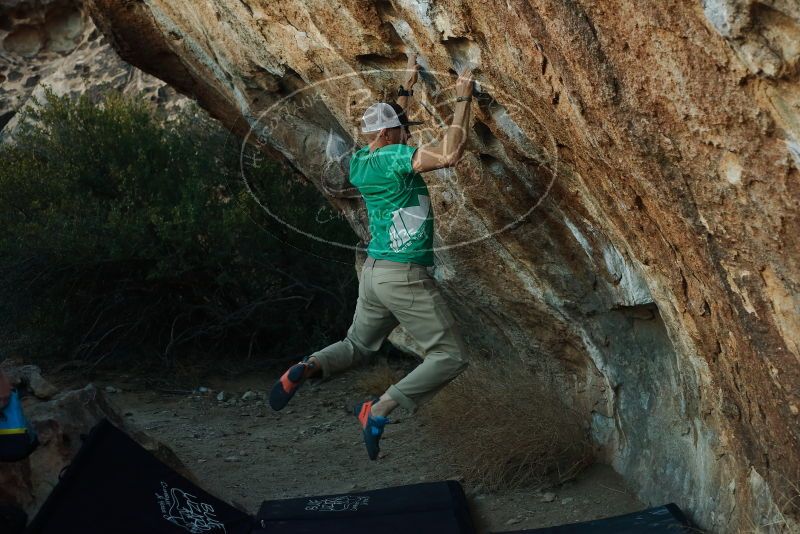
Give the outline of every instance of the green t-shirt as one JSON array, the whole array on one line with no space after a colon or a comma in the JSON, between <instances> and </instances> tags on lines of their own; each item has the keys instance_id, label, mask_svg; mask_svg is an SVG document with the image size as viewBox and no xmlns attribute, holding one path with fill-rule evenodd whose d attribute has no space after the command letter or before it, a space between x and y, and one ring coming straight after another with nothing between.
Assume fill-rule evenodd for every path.
<instances>
[{"instance_id":1,"label":"green t-shirt","mask_svg":"<svg viewBox=\"0 0 800 534\"><path fill-rule=\"evenodd\" d=\"M358 188L364 199L367 207L372 237L367 250L372 258L401 262L412 262L433 266L433 215L428 188L420 175L413 171L411 161L416 147L394 143L369 152L369 145L357 151L350 160L350 182Z\"/></svg>"}]
</instances>

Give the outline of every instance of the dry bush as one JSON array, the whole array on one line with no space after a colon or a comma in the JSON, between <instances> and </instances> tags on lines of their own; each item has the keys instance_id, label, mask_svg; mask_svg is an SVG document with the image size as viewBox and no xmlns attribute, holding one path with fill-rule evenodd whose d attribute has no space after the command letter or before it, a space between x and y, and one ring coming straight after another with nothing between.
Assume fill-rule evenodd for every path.
<instances>
[{"instance_id":1,"label":"dry bush","mask_svg":"<svg viewBox=\"0 0 800 534\"><path fill-rule=\"evenodd\" d=\"M425 409L433 423L428 426L438 439L445 443L451 453L449 459L455 468L461 471L465 479L475 484L479 483L491 490L508 489L547 482L556 483L572 478L591 462L591 445L587 431L583 429L579 416L567 408L532 375L506 363L476 361L460 376L440 392Z\"/></svg>"},{"instance_id":2,"label":"dry bush","mask_svg":"<svg viewBox=\"0 0 800 534\"><path fill-rule=\"evenodd\" d=\"M256 147L243 147L207 117L188 110L169 121L154 113L145 99L111 91L98 100L85 94L74 100L47 89L44 101L26 109L12 143L0 143L0 331L0 346L29 359L85 360L95 367L108 360L153 359L170 367L182 356L280 357L303 353L309 345L323 346L341 338L350 322L356 287L351 253L309 239L295 242L291 232L263 212L261 205L280 206L280 217L300 227L312 227L329 242L353 240L353 229L337 216L315 188L294 179L279 163L255 157ZM245 182L242 156L248 162ZM319 225L321 213L328 222Z\"/></svg>"},{"instance_id":3,"label":"dry bush","mask_svg":"<svg viewBox=\"0 0 800 534\"><path fill-rule=\"evenodd\" d=\"M360 375L357 381L357 390L366 394L378 396L382 395L392 385L398 382L403 377L403 372L399 370L390 368L386 360L381 360L364 370L363 374Z\"/></svg>"}]
</instances>

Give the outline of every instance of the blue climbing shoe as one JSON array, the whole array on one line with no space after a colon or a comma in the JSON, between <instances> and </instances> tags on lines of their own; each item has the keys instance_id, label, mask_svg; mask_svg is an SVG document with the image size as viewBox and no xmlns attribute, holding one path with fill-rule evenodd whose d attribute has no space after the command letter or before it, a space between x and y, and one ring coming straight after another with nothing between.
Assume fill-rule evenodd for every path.
<instances>
[{"instance_id":1,"label":"blue climbing shoe","mask_svg":"<svg viewBox=\"0 0 800 534\"><path fill-rule=\"evenodd\" d=\"M387 417L371 415L371 409L374 404L378 402L378 396L370 400L359 404L354 407L354 415L357 416L362 428L362 432L368 455L371 460L376 460L380 451L379 442L385 426L388 421Z\"/></svg>"}]
</instances>

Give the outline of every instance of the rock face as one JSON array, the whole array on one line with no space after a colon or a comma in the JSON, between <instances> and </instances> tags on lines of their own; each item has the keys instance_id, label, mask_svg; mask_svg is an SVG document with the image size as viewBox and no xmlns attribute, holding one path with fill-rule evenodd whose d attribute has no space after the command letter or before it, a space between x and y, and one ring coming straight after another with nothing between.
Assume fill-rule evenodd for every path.
<instances>
[{"instance_id":1,"label":"rock face","mask_svg":"<svg viewBox=\"0 0 800 534\"><path fill-rule=\"evenodd\" d=\"M84 8L83 3L77 0L1 0L0 5L0 138L8 138L15 125L17 112L33 98L42 98L44 86L49 86L59 95L95 94L111 88L125 92L142 93L153 102L168 111L186 104L188 100L162 81L146 74L121 60L102 33L98 32Z\"/></svg>"},{"instance_id":2,"label":"rock face","mask_svg":"<svg viewBox=\"0 0 800 534\"><path fill-rule=\"evenodd\" d=\"M346 182L347 154L361 142L357 122L366 105L394 95L407 52L418 52L424 71L411 115L428 123L415 139L422 143L440 131L452 110L451 71L472 63L480 85L467 152L456 170L428 174L437 225L437 277L474 351L494 354L499 364L524 362L551 375L575 408L582 412L607 460L638 488L639 496L650 503L677 501L701 526L720 533L771 523L800 476L800 237L798 215L800 193L800 6L787 0L710 0L683 3L574 0L433 1L423 0L284 0L153 0L141 1L89 0L90 13L124 59L173 85L254 145L282 156L310 180L346 215L363 241L368 239L363 207ZM21 34L12 42L18 50L34 48L32 37Z\"/></svg>"}]
</instances>

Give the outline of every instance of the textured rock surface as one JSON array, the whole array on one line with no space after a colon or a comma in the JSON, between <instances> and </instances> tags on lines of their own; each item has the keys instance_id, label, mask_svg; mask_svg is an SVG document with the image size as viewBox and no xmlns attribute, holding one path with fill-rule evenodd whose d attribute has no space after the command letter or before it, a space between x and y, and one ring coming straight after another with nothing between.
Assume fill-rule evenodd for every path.
<instances>
[{"instance_id":1,"label":"textured rock surface","mask_svg":"<svg viewBox=\"0 0 800 534\"><path fill-rule=\"evenodd\" d=\"M18 389L24 388L35 396L40 399L50 399L58 392L57 388L42 377L40 367L32 365L22 365L6 368L4 365L3 369L12 387Z\"/></svg>"},{"instance_id":2,"label":"textured rock surface","mask_svg":"<svg viewBox=\"0 0 800 534\"><path fill-rule=\"evenodd\" d=\"M103 35L96 28L79 0L1 0L0 5L0 138L8 137L16 123L17 112L34 97L42 98L44 86L49 86L59 95L93 94L112 88L126 92L141 93L168 112L189 102L165 83L122 61Z\"/></svg>"},{"instance_id":3,"label":"textured rock surface","mask_svg":"<svg viewBox=\"0 0 800 534\"><path fill-rule=\"evenodd\" d=\"M125 59L191 96L234 131L286 158L345 213L363 240L367 238L360 201L346 188L346 155L358 138L357 119L367 104L394 92L406 52L418 52L426 72L418 89L415 114L437 130L451 111L448 71L468 62L476 65L482 94L473 104L474 118L467 154L457 170L429 174L438 229L437 275L475 352L492 353L500 363L522 361L550 374L585 417L608 460L635 485L644 501L677 501L701 526L722 533L768 523L800 473L800 296L800 235L798 221L800 149L800 9L795 1L711 0L696 2L557 0L450 1L402 0L314 0L275 2L264 0L90 0L92 16ZM30 38L17 38L15 47L25 49Z\"/></svg>"}]
</instances>

